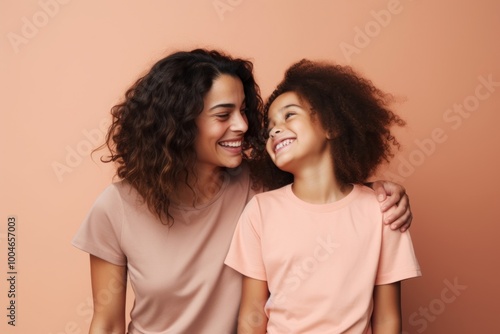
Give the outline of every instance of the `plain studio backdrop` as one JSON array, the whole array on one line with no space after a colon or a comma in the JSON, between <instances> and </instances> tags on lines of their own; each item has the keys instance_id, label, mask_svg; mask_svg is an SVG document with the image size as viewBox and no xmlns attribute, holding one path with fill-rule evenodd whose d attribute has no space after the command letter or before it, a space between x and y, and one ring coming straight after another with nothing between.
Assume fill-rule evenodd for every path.
<instances>
[{"instance_id":1,"label":"plain studio backdrop","mask_svg":"<svg viewBox=\"0 0 500 334\"><path fill-rule=\"evenodd\" d=\"M0 333L74 334L87 332L91 316L91 296L88 255L72 247L70 241L96 197L112 181L113 167L99 162L100 153L91 158L90 151L102 143L109 121L109 109L122 98L125 90L158 59L173 51L199 47L216 48L253 61L257 78L265 99L290 64L302 58L323 59L353 66L384 90L397 96L394 108L409 124L396 132L404 147L377 177L403 183L410 196L414 219L411 232L424 277L403 282L403 323L405 333L494 333L498 330L499 270L499 248L500 222L498 217L500 154L500 45L498 41L500 29L500 1L475 2L396 0L359 1L211 0L176 1L170 0L132 1L27 0L20 1L0 0L0 60L0 135Z\"/></svg>"}]
</instances>

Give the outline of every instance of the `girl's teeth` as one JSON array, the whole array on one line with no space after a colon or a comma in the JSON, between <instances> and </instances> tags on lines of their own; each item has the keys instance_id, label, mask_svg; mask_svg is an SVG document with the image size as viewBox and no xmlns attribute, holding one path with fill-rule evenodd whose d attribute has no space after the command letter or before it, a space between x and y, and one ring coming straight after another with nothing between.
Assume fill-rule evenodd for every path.
<instances>
[{"instance_id":1,"label":"girl's teeth","mask_svg":"<svg viewBox=\"0 0 500 334\"><path fill-rule=\"evenodd\" d=\"M286 146L293 142L293 140L288 139L281 142L277 145L275 150L277 150L281 149L281 148Z\"/></svg>"}]
</instances>

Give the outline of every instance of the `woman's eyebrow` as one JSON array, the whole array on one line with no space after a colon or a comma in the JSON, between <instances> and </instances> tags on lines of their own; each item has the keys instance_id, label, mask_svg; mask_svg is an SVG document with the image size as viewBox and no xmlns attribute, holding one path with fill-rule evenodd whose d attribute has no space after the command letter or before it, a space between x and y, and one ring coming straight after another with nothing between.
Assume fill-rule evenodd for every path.
<instances>
[{"instance_id":1,"label":"woman's eyebrow","mask_svg":"<svg viewBox=\"0 0 500 334\"><path fill-rule=\"evenodd\" d=\"M236 104L234 103L219 103L209 109L209 111L214 110L212 109L223 108L236 108ZM241 104L244 107L246 107L246 100L243 100Z\"/></svg>"},{"instance_id":2,"label":"woman's eyebrow","mask_svg":"<svg viewBox=\"0 0 500 334\"><path fill-rule=\"evenodd\" d=\"M237 106L233 103L222 103L218 104L210 108L209 111L219 108L234 108Z\"/></svg>"}]
</instances>

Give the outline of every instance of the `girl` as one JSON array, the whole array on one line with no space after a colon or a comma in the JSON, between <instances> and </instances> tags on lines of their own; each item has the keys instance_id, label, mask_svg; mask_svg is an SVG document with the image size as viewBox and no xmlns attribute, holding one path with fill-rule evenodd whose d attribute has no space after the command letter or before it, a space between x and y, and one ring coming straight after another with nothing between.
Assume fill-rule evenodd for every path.
<instances>
[{"instance_id":1,"label":"girl","mask_svg":"<svg viewBox=\"0 0 500 334\"><path fill-rule=\"evenodd\" d=\"M256 152L257 139L261 129L262 104L249 61L230 57L218 52L197 49L189 52L176 52L159 61L126 92L124 101L112 109L113 120L106 142L111 154L105 162L116 162L119 180L108 187L99 197L73 240L75 246L89 253L94 307L90 333L222 333L235 333L241 289L241 275L223 264L236 223L245 205L253 195L261 189L259 183L252 187L248 166L240 163ZM380 195L385 195L382 185L388 188L389 199L382 205L397 206L390 222L405 230L411 221L407 198L402 187L381 182L378 186ZM127 278L135 292L135 302L130 315L131 321L126 326L125 307Z\"/></svg>"},{"instance_id":2,"label":"girl","mask_svg":"<svg viewBox=\"0 0 500 334\"><path fill-rule=\"evenodd\" d=\"M239 320L239 333L401 333L400 280L421 275L413 250L409 233L394 233L381 223L382 218L375 193L362 185L380 163L391 158L391 145L400 146L389 130L391 124L404 125L403 121L386 107L390 98L347 67L303 60L288 69L283 80L272 94L265 108L265 113L268 136L266 148L269 157L278 169L271 169L264 178L269 187L278 189L257 195L249 202L238 223L225 263L244 275Z\"/></svg>"}]
</instances>

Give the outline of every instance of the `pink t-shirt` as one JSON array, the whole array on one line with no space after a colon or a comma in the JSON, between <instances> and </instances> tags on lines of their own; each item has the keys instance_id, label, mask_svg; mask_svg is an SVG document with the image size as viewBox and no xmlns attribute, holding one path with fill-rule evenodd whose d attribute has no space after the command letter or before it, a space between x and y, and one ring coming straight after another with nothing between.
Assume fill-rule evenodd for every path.
<instances>
[{"instance_id":1,"label":"pink t-shirt","mask_svg":"<svg viewBox=\"0 0 500 334\"><path fill-rule=\"evenodd\" d=\"M268 333L371 333L370 320L373 307L372 296L374 285L386 284L422 275L414 253L409 232L393 231L383 223L379 204L372 189L356 184L350 194L338 201L327 204L310 204L296 197L289 185L273 191L257 195L249 202L240 219L225 263L248 277L267 281L270 297L264 308L268 317Z\"/></svg>"},{"instance_id":2,"label":"pink t-shirt","mask_svg":"<svg viewBox=\"0 0 500 334\"><path fill-rule=\"evenodd\" d=\"M246 167L226 172L226 178L220 191L211 202L197 208L172 206L170 211L176 221L172 227L164 225L150 212L137 193L128 183L118 182L111 185L100 195L72 242L76 247L116 265L127 266L129 278L135 294L135 300L128 329L128 334L151 333L159 334L176 333L234 334L241 292L241 275L223 264L238 219L247 202L254 195Z\"/></svg>"}]
</instances>

